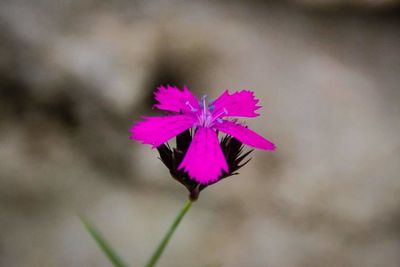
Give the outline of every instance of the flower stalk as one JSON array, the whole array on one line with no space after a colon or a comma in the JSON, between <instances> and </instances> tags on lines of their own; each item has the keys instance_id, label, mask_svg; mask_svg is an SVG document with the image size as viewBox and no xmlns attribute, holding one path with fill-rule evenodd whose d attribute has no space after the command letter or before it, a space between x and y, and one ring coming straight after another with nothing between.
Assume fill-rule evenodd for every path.
<instances>
[{"instance_id":1,"label":"flower stalk","mask_svg":"<svg viewBox=\"0 0 400 267\"><path fill-rule=\"evenodd\" d=\"M154 95L158 103L153 106L167 113L163 116L144 117L130 128L131 139L150 145L159 152L159 158L168 169L172 177L187 188L189 194L189 198L174 220L172 224L144 267L154 267L157 263L181 221L193 204L199 197L200 192L207 187L227 177L238 174L238 170L249 162L248 155L253 151L243 152L243 145L264 150L275 150L275 145L237 120L238 117L246 117L250 118L260 116L256 112L261 106L256 105L259 101L251 90L241 90L231 94L226 89L217 99L207 102L205 96L200 100L191 93L186 86L181 90L175 86L159 86ZM111 247L95 228L82 218L86 228L115 267L122 267L126 266ZM168 142L176 136L176 147L171 147Z\"/></svg>"},{"instance_id":2,"label":"flower stalk","mask_svg":"<svg viewBox=\"0 0 400 267\"><path fill-rule=\"evenodd\" d=\"M191 207L193 202L190 198L189 198L183 207L177 215L174 220L170 227L164 236L154 252L145 266L148 267L154 267L157 263L160 257L165 249L167 245L181 221Z\"/></svg>"}]
</instances>

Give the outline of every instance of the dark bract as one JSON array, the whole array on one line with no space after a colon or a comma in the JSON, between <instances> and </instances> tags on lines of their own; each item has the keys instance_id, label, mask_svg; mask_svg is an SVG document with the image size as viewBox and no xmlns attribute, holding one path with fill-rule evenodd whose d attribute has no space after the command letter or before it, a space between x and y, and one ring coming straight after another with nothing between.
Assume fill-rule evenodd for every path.
<instances>
[{"instance_id":1,"label":"dark bract","mask_svg":"<svg viewBox=\"0 0 400 267\"><path fill-rule=\"evenodd\" d=\"M199 184L194 178L190 177L188 173L183 170L178 168L183 159L186 152L192 140L191 130L187 130L176 137L176 148L171 148L168 143L160 145L157 149L160 155L160 159L169 170L172 177L185 186L188 190L190 194L190 198L196 201L201 191L208 186L217 182L225 178L236 174L239 169L249 162L250 158L246 159L253 150L243 153L243 144L234 137L227 135L221 139L220 144L222 150L228 165L228 172L223 171L221 176L219 176L217 180L208 184Z\"/></svg>"}]
</instances>

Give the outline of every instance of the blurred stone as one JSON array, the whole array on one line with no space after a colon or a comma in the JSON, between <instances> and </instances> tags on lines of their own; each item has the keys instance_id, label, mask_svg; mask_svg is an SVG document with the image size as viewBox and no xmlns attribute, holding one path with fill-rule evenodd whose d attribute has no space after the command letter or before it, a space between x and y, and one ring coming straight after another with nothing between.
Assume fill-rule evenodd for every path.
<instances>
[{"instance_id":1,"label":"blurred stone","mask_svg":"<svg viewBox=\"0 0 400 267\"><path fill-rule=\"evenodd\" d=\"M326 8L345 7L354 7L363 8L378 9L394 7L399 5L400 3L398 0L292 0L297 4L299 4L310 7Z\"/></svg>"},{"instance_id":2,"label":"blurred stone","mask_svg":"<svg viewBox=\"0 0 400 267\"><path fill-rule=\"evenodd\" d=\"M318 10L311 12L284 3L234 2L119 1L102 4L92 1L19 1L0 3L0 158L0 227L4 230L0 240L0 266L110 266L77 220L76 210L89 215L129 262L143 264L186 197L186 189L172 180L153 149L130 142L128 128L138 116L161 113L151 110L153 89L160 83L186 84L200 94L207 93L213 99L224 89L253 89L261 100L261 116L249 122L249 126L275 142L279 150L273 154L255 150L253 159L240 173L206 189L183 223L162 259L164 266L362 266L398 266L399 258L399 181L400 79L399 18L391 13L372 16L346 9L356 1L326 1L343 7L330 15ZM361 1L363 6L380 1Z\"/></svg>"}]
</instances>

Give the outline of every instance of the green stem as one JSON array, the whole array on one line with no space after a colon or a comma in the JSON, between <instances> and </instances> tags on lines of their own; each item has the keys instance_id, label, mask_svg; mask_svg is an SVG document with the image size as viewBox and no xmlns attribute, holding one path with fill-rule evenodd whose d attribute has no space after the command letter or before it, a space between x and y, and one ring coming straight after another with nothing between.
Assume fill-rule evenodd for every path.
<instances>
[{"instance_id":1,"label":"green stem","mask_svg":"<svg viewBox=\"0 0 400 267\"><path fill-rule=\"evenodd\" d=\"M155 266L159 259L165 249L165 248L175 231L177 227L185 215L192 205L193 201L189 199L185 204L181 210L177 215L174 220L172 224L154 252L148 262L145 266L147 267L151 267Z\"/></svg>"},{"instance_id":2,"label":"green stem","mask_svg":"<svg viewBox=\"0 0 400 267\"><path fill-rule=\"evenodd\" d=\"M115 267L127 267L127 266L117 254L111 246L105 239L93 224L92 224L86 219L82 216L80 216L80 218L84 225L87 230L104 253Z\"/></svg>"}]
</instances>

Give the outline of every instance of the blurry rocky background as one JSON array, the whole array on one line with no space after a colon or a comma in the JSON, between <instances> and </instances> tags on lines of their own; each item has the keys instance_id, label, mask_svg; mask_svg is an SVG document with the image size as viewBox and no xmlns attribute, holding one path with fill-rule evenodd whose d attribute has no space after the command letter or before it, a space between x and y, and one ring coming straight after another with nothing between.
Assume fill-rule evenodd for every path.
<instances>
[{"instance_id":1,"label":"blurry rocky background","mask_svg":"<svg viewBox=\"0 0 400 267\"><path fill-rule=\"evenodd\" d=\"M205 190L178 230L159 265L174 267L241 267L400 266L400 29L399 2L395 0L195 1L1 0L0 8L0 267L90 266L111 266L85 231L76 214L83 213L92 219L131 266L142 266L187 197L185 189L170 178L167 170L157 158L156 151L129 140L128 130L132 122L145 114L158 114L151 110L153 90L160 84L187 85L199 95L206 93L213 99L224 89L253 89L263 105L262 117L247 121L249 125L276 143L279 149L274 153L255 151L252 160L240 173Z\"/></svg>"}]
</instances>

